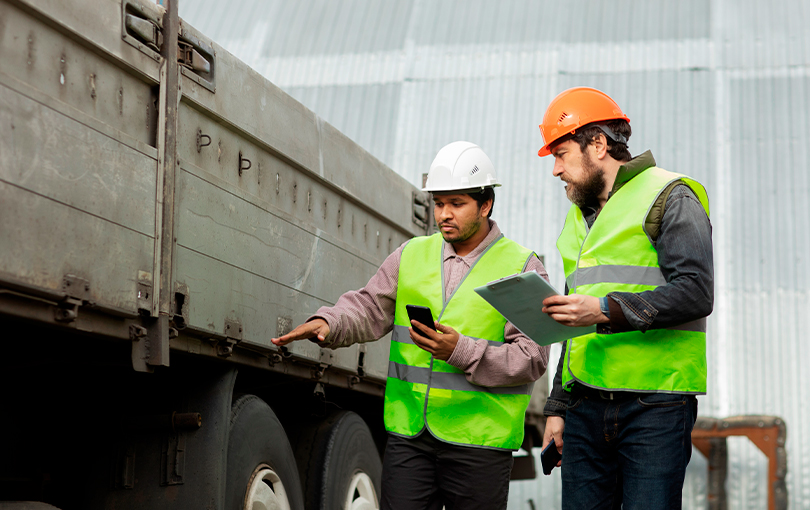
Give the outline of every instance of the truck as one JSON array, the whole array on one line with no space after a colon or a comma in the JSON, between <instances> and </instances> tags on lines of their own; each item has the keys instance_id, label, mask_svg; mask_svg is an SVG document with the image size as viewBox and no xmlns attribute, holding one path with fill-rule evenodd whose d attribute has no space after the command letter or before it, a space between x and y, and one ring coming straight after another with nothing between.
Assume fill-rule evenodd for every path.
<instances>
[{"instance_id":1,"label":"truck","mask_svg":"<svg viewBox=\"0 0 810 510\"><path fill-rule=\"evenodd\" d=\"M0 463L0 508L229 509L378 509L381 457L387 436L381 419L390 339L332 350L304 340L279 349L271 342L350 289L362 288L388 254L409 238L431 233L430 197L178 16L176 0L163 7L147 0L0 0L0 313L2 404ZM525 446L515 458L514 479L534 478L533 446L542 436L546 380L537 381L526 420Z\"/></svg>"}]
</instances>

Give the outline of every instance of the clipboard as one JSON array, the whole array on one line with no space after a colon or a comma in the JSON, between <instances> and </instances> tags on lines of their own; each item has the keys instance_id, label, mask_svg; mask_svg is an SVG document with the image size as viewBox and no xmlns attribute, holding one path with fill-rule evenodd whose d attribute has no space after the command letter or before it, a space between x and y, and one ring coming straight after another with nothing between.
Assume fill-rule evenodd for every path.
<instances>
[{"instance_id":1,"label":"clipboard","mask_svg":"<svg viewBox=\"0 0 810 510\"><path fill-rule=\"evenodd\" d=\"M567 339L595 331L595 326L583 327L573 327L562 325L541 311L542 307L542 301L548 297L560 294L547 281L534 271L530 271L501 279L473 289L519 330L539 345L544 346L563 341Z\"/></svg>"}]
</instances>

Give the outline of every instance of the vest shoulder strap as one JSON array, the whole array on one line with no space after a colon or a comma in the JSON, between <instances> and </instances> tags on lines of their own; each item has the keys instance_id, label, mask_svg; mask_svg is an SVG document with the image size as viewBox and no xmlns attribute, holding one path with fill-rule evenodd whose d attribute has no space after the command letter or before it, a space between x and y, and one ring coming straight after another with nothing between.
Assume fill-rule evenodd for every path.
<instances>
[{"instance_id":1,"label":"vest shoulder strap","mask_svg":"<svg viewBox=\"0 0 810 510\"><path fill-rule=\"evenodd\" d=\"M670 183L660 194L650 209L644 224L644 228L651 241L655 244L660 234L661 225L666 209L667 202L672 191L678 186L686 186L690 194L694 194L689 185L681 180L677 180Z\"/></svg>"},{"instance_id":2,"label":"vest shoulder strap","mask_svg":"<svg viewBox=\"0 0 810 510\"><path fill-rule=\"evenodd\" d=\"M644 228L652 242L655 243L660 233L661 224L665 211L666 203L671 192L677 186L683 184L681 181L674 181L668 185L658 197L650 209L650 211L645 221Z\"/></svg>"}]
</instances>

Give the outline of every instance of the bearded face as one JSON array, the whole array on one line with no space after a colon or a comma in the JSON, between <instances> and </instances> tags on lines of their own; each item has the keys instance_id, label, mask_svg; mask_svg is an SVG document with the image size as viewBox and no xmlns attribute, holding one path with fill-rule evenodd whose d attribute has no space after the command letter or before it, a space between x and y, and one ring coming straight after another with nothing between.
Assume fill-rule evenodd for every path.
<instances>
[{"instance_id":1,"label":"bearded face","mask_svg":"<svg viewBox=\"0 0 810 510\"><path fill-rule=\"evenodd\" d=\"M434 194L434 214L438 227L445 241L452 244L465 242L477 234L487 221L488 208L485 212L469 194Z\"/></svg>"},{"instance_id":2,"label":"bearded face","mask_svg":"<svg viewBox=\"0 0 810 510\"><path fill-rule=\"evenodd\" d=\"M565 188L568 199L573 203L581 208L589 207L594 208L599 208L599 197L606 185L604 174L604 170L595 163L590 157L588 151L583 151L581 162L582 172L577 180L569 177L564 177L563 180L567 184Z\"/></svg>"}]
</instances>

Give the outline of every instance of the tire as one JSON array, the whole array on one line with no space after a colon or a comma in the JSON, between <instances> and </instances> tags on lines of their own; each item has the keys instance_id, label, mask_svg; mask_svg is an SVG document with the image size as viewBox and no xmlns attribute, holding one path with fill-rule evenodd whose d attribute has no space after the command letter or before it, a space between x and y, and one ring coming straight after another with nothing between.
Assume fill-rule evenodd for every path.
<instances>
[{"instance_id":1,"label":"tire","mask_svg":"<svg viewBox=\"0 0 810 510\"><path fill-rule=\"evenodd\" d=\"M298 437L296 455L304 485L306 508L310 510L379 510L379 501L382 465L381 460L369 428L360 416L353 412L338 411L320 422L304 428Z\"/></svg>"},{"instance_id":2,"label":"tire","mask_svg":"<svg viewBox=\"0 0 810 510\"><path fill-rule=\"evenodd\" d=\"M304 510L300 481L293 451L281 423L268 405L257 396L246 395L237 399L232 405L227 458L225 498L225 510L232 510Z\"/></svg>"}]
</instances>

